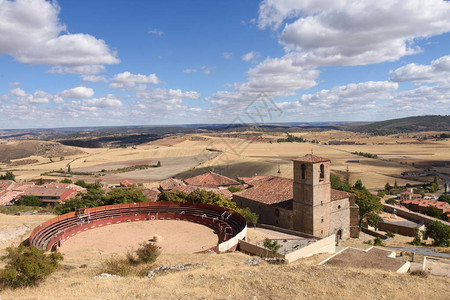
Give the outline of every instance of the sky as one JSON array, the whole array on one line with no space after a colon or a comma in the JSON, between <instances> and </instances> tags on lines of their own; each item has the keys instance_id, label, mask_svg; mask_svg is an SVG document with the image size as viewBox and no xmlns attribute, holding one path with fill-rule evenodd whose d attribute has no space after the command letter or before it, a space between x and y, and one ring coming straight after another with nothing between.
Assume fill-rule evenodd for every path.
<instances>
[{"instance_id":1,"label":"sky","mask_svg":"<svg viewBox=\"0 0 450 300\"><path fill-rule=\"evenodd\" d=\"M159 125L212 123L217 124L295 122L373 121L419 115L450 115L450 2L441 0L245 0L181 0L153 1L99 0L91 1L0 0L0 129L141 125Z\"/></svg>"}]
</instances>

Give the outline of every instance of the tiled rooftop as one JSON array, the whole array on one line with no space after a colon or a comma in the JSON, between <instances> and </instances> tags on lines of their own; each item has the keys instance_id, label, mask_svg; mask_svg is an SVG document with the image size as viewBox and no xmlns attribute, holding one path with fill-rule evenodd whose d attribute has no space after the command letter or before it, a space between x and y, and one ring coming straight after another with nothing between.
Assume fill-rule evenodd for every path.
<instances>
[{"instance_id":1,"label":"tiled rooftop","mask_svg":"<svg viewBox=\"0 0 450 300\"><path fill-rule=\"evenodd\" d=\"M240 183L235 180L232 179L222 175L213 172L209 172L204 174L203 174L193 177L188 178L184 181L189 185L200 186L206 187L215 188L222 186L231 186L240 185Z\"/></svg>"},{"instance_id":2,"label":"tiled rooftop","mask_svg":"<svg viewBox=\"0 0 450 300\"><path fill-rule=\"evenodd\" d=\"M306 162L310 162L314 163L330 161L330 159L322 157L317 156L312 154L308 154L304 156L292 160L295 161Z\"/></svg>"}]
</instances>

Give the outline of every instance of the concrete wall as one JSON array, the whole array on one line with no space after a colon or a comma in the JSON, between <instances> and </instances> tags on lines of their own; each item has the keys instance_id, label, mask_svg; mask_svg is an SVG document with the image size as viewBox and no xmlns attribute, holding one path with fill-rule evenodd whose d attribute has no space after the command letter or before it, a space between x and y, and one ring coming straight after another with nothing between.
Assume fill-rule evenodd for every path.
<instances>
[{"instance_id":1,"label":"concrete wall","mask_svg":"<svg viewBox=\"0 0 450 300\"><path fill-rule=\"evenodd\" d=\"M241 240L239 240L239 246L241 251L255 255L263 257L279 257L284 258L290 263L302 258L308 257L316 254L323 253L333 253L336 251L335 240L335 235L331 235L331 236L324 238L313 243L298 250L292 252L285 255L278 253L274 254L269 250L263 247Z\"/></svg>"},{"instance_id":2,"label":"concrete wall","mask_svg":"<svg viewBox=\"0 0 450 300\"><path fill-rule=\"evenodd\" d=\"M245 239L247 235L247 226L245 226L245 228L238 234L232 238L226 241L219 244L218 247L219 252L224 252L234 249L238 243L240 241Z\"/></svg>"},{"instance_id":3,"label":"concrete wall","mask_svg":"<svg viewBox=\"0 0 450 300\"><path fill-rule=\"evenodd\" d=\"M309 245L286 255L285 256L289 263L298 260L298 259L308 257L316 254L323 253L328 253L333 254L336 250L335 241L337 237L333 234L328 237L324 238L313 243Z\"/></svg>"}]
</instances>

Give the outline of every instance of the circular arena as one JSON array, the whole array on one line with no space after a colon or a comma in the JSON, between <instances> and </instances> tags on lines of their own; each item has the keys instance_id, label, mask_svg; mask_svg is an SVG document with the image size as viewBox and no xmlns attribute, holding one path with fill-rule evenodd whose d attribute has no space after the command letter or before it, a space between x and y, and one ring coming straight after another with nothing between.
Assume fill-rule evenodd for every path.
<instances>
[{"instance_id":1,"label":"circular arena","mask_svg":"<svg viewBox=\"0 0 450 300\"><path fill-rule=\"evenodd\" d=\"M99 228L110 225L137 221L170 220L189 221L208 226L215 229L218 235L218 244L215 246L205 251L223 252L236 249L239 239L244 239L247 233L247 227L245 219L240 214L228 209L212 205L198 203L180 202L167 202L152 202L130 203L88 208L75 212L68 213L51 219L36 227L32 232L29 239L30 244L45 250L55 249L61 246L63 242L77 234L84 232L91 229Z\"/></svg>"}]
</instances>

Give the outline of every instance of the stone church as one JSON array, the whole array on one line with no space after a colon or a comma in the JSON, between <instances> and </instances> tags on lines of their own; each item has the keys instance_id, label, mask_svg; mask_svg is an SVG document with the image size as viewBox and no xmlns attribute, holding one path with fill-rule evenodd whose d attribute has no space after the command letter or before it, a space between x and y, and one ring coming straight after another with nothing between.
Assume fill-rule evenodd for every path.
<instances>
[{"instance_id":1,"label":"stone church","mask_svg":"<svg viewBox=\"0 0 450 300\"><path fill-rule=\"evenodd\" d=\"M353 194L337 190L331 188L330 179L330 159L309 154L293 160L294 174L294 179L283 178L274 176L262 176L237 179L250 187L233 195L233 199L239 207L248 207L260 216L260 223L276 226L301 232L320 237L324 237L334 234L340 239L358 235L359 208L355 203L355 198Z\"/></svg>"}]
</instances>

